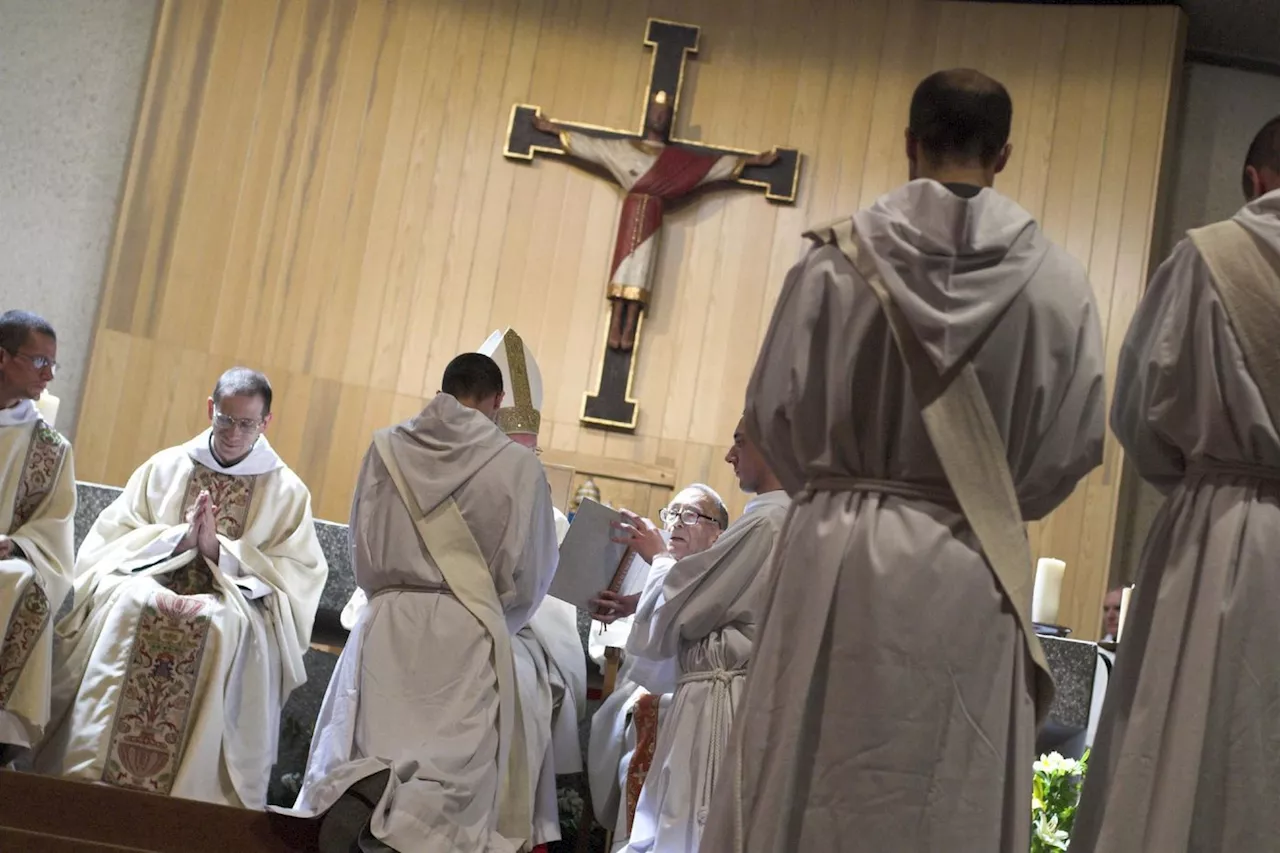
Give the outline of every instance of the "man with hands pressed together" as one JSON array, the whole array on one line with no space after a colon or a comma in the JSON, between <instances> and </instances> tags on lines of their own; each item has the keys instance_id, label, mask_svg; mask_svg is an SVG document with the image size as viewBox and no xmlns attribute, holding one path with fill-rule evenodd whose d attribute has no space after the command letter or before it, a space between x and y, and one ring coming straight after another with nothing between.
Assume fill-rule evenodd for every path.
<instances>
[{"instance_id":1,"label":"man with hands pressed together","mask_svg":"<svg viewBox=\"0 0 1280 853\"><path fill-rule=\"evenodd\" d=\"M264 434L271 420L272 388L263 373L235 367L221 375L207 404L211 427L183 445L160 451L133 473L123 493L99 516L76 556L75 608L57 627L61 642L55 659L51 729L35 758L35 770L133 789L249 808L265 808L268 777L275 759L281 707L291 691L306 680L303 658L328 570L313 525L309 490L271 447Z\"/></svg>"}]
</instances>

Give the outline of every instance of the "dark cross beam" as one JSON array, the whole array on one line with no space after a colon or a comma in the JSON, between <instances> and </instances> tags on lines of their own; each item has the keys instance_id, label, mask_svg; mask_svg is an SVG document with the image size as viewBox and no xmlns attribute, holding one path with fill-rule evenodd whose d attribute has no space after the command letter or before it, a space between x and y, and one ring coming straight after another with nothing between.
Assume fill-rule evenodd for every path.
<instances>
[{"instance_id":1,"label":"dark cross beam","mask_svg":"<svg viewBox=\"0 0 1280 853\"><path fill-rule=\"evenodd\" d=\"M672 128L676 126L680 110L686 58L698 51L699 27L656 19L648 19L644 44L653 49L650 75L637 130L631 131L556 120L557 125L585 134L608 138L642 138L647 107L658 91L666 91L673 99ZM585 394L581 420L590 425L630 431L637 427L638 403L631 396L634 367L644 320L643 312L636 330L635 343L630 351L622 352L605 346L597 390ZM745 187L763 189L768 200L781 203L794 203L797 192L800 156L796 149L777 149L778 158L771 166L748 166L735 182ZM518 103L512 109L504 153L507 158L532 161L535 154L564 155L558 134L540 132L533 125L533 118L541 114L540 107ZM741 149L709 145L678 138L672 135L668 143L697 152L714 155L753 153Z\"/></svg>"}]
</instances>

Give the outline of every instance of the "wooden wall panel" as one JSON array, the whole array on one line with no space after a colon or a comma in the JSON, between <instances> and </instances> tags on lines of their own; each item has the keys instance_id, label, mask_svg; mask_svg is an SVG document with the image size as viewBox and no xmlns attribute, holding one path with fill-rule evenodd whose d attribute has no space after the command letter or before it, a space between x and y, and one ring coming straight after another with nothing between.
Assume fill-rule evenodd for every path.
<instances>
[{"instance_id":1,"label":"wooden wall panel","mask_svg":"<svg viewBox=\"0 0 1280 853\"><path fill-rule=\"evenodd\" d=\"M313 489L318 516L344 520L355 474L371 430L413 414L435 391L446 361L504 325L517 327L539 358L546 387L541 444L555 458L607 458L676 472L676 485L699 479L722 491L736 514L745 502L722 461L759 342L805 226L869 203L907 177L901 139L910 95L919 78L937 68L971 64L1003 80L1015 98L1014 156L998 183L1088 267L1098 295L1110 370L1145 280L1171 91L1180 60L1181 18L1173 7L1068 7L892 0L653 0L631 3L564 0L165 0L162 8L104 292L79 434L78 469L85 478L119 484L149 454L200 429L207 390L221 368L243 362L267 371L279 389L273 441ZM620 201L616 187L556 160L513 163L500 156L510 107L517 101L539 104L554 117L633 127L650 59L640 40L650 15L700 24L703 49L689 68L680 135L749 148L792 145L805 154L799 205L774 207L750 192L716 191L669 215L635 385L642 409L636 435L584 429L576 420L603 344L607 313L603 291ZM1111 547L1122 456L1109 440L1104 464L1055 515L1031 529L1035 552L1068 561L1063 619L1087 636L1096 631ZM635 499L651 504L667 491L656 486Z\"/></svg>"}]
</instances>

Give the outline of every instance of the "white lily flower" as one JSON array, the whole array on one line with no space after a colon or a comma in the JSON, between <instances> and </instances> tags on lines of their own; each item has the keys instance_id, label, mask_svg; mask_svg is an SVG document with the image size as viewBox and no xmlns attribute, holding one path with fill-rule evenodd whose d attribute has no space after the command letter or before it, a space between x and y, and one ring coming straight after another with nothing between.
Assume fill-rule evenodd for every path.
<instances>
[{"instance_id":1,"label":"white lily flower","mask_svg":"<svg viewBox=\"0 0 1280 853\"><path fill-rule=\"evenodd\" d=\"M1047 818L1041 814L1036 823L1035 832L1037 838L1054 849L1061 850L1067 850L1069 841L1069 834L1057 827L1057 815Z\"/></svg>"},{"instance_id":2,"label":"white lily flower","mask_svg":"<svg viewBox=\"0 0 1280 853\"><path fill-rule=\"evenodd\" d=\"M1057 752L1052 752L1047 755L1042 755L1040 759L1033 764L1033 770L1054 776L1059 775L1075 775L1079 769L1079 762L1073 759L1066 758Z\"/></svg>"}]
</instances>

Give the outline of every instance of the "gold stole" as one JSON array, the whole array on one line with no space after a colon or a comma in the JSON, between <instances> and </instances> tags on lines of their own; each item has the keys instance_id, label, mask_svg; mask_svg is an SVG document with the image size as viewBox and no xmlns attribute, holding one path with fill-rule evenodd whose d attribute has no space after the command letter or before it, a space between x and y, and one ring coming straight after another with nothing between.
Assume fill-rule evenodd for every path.
<instances>
[{"instance_id":1,"label":"gold stole","mask_svg":"<svg viewBox=\"0 0 1280 853\"><path fill-rule=\"evenodd\" d=\"M424 514L407 483L390 447L390 430L384 429L374 434L374 444L414 522L422 542L456 598L486 629L493 643L493 664L497 677L499 693L500 775L497 831L507 839L523 842L529 838L532 828L531 787L510 635L489 567L454 500L450 497L429 513Z\"/></svg>"},{"instance_id":2,"label":"gold stole","mask_svg":"<svg viewBox=\"0 0 1280 853\"><path fill-rule=\"evenodd\" d=\"M1007 457L1007 451L972 363L973 351L946 374L939 373L886 288L870 252L864 250L851 217L805 235L823 244L833 244L846 256L877 297L901 353L931 441L952 490L989 563L999 587L1014 610L1028 653L1036 668L1036 717L1041 724L1047 716L1055 692L1052 676L1030 617L1033 581L1031 553Z\"/></svg>"},{"instance_id":3,"label":"gold stole","mask_svg":"<svg viewBox=\"0 0 1280 853\"><path fill-rule=\"evenodd\" d=\"M39 638L44 632L51 618L50 606L37 572L26 585L14 606L0 648L0 710L4 710ZM17 489L9 532L13 532L25 525L48 496L56 484L68 444L65 439L42 419L38 419L34 426Z\"/></svg>"},{"instance_id":4,"label":"gold stole","mask_svg":"<svg viewBox=\"0 0 1280 853\"><path fill-rule=\"evenodd\" d=\"M1258 387L1264 404L1274 425L1280 426L1280 349L1276 345L1276 334L1280 327L1280 275L1277 271L1277 259L1243 226L1232 219L1190 231L1189 236L1208 266L1224 309L1241 349L1248 372Z\"/></svg>"},{"instance_id":5,"label":"gold stole","mask_svg":"<svg viewBox=\"0 0 1280 853\"><path fill-rule=\"evenodd\" d=\"M10 529L10 534L28 522L56 484L68 444L62 436L42 419L38 419L34 426L17 491Z\"/></svg>"}]
</instances>

